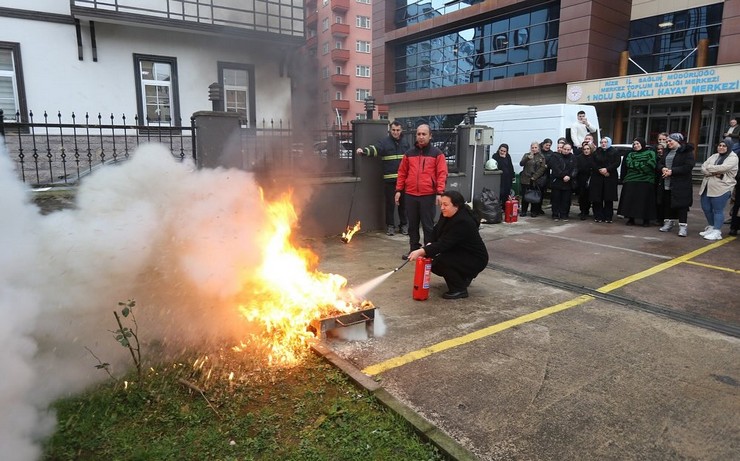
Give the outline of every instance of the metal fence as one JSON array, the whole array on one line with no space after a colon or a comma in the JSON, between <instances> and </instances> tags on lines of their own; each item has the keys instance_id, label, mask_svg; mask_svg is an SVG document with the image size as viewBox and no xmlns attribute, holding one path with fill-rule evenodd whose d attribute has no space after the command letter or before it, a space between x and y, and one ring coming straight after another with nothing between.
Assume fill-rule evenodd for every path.
<instances>
[{"instance_id":1,"label":"metal fence","mask_svg":"<svg viewBox=\"0 0 740 461\"><path fill-rule=\"evenodd\" d=\"M191 117L190 126L172 126L160 120L146 120L142 125L138 117L134 117L132 125L123 114L118 121L112 113L105 121L101 113L92 118L87 112L81 121L73 112L65 121L60 111L53 120L44 112L42 121L36 121L31 110L26 118L19 113L15 113L15 121L6 122L0 109L0 135L5 136L5 142L10 158L16 162L16 168L22 181L37 186L47 186L72 184L106 164L114 164L127 160L131 154L141 143L158 142L168 147L173 156L181 160L196 157L195 142L195 128Z\"/></svg>"},{"instance_id":2,"label":"metal fence","mask_svg":"<svg viewBox=\"0 0 740 461\"><path fill-rule=\"evenodd\" d=\"M334 176L354 175L354 134L350 124L310 133L299 133L288 125L283 125L282 121L264 120L255 128L244 128L241 134L242 151L245 158L245 168L250 171L289 175Z\"/></svg>"},{"instance_id":3,"label":"metal fence","mask_svg":"<svg viewBox=\"0 0 740 461\"><path fill-rule=\"evenodd\" d=\"M431 130L431 144L441 150L445 155L446 160L449 172L454 173L459 172L458 145L458 133L456 128L440 128ZM415 142L416 129L407 129L404 133L412 146Z\"/></svg>"}]
</instances>

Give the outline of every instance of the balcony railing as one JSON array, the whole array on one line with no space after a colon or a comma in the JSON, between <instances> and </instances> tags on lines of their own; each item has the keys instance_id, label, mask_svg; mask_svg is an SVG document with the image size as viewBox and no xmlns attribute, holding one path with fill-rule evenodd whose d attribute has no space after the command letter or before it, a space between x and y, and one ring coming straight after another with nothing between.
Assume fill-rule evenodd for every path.
<instances>
[{"instance_id":1,"label":"balcony railing","mask_svg":"<svg viewBox=\"0 0 740 461\"><path fill-rule=\"evenodd\" d=\"M349 9L349 0L331 0L331 10L334 12L340 13L344 13L348 11Z\"/></svg>"},{"instance_id":2,"label":"balcony railing","mask_svg":"<svg viewBox=\"0 0 740 461\"><path fill-rule=\"evenodd\" d=\"M350 77L349 75L339 74L332 74L330 80L332 85L339 86L345 86L349 85L350 81Z\"/></svg>"},{"instance_id":3,"label":"balcony railing","mask_svg":"<svg viewBox=\"0 0 740 461\"><path fill-rule=\"evenodd\" d=\"M350 101L348 100L332 100L331 103L332 110L347 111L349 110L350 105Z\"/></svg>"},{"instance_id":4,"label":"balcony railing","mask_svg":"<svg viewBox=\"0 0 740 461\"><path fill-rule=\"evenodd\" d=\"M338 23L333 23L331 26L331 32L332 36L345 37L349 35L350 31L350 27L348 24Z\"/></svg>"},{"instance_id":5,"label":"balcony railing","mask_svg":"<svg viewBox=\"0 0 740 461\"><path fill-rule=\"evenodd\" d=\"M252 0L248 9L243 6L247 3L239 0L149 0L145 2L140 0L71 0L73 16L88 16L99 19L137 23L143 17L149 18L149 23L176 26L175 22L181 22L191 26L226 27L278 34L293 37L303 37L304 12L303 3L293 0Z\"/></svg>"},{"instance_id":6,"label":"balcony railing","mask_svg":"<svg viewBox=\"0 0 740 461\"><path fill-rule=\"evenodd\" d=\"M318 21L318 12L315 10L309 14L306 15L306 20L305 18L306 23L306 27L314 26L315 27Z\"/></svg>"},{"instance_id":7,"label":"balcony railing","mask_svg":"<svg viewBox=\"0 0 740 461\"><path fill-rule=\"evenodd\" d=\"M349 50L345 49L335 49L331 50L331 58L333 62L345 62L349 61L350 55L350 54Z\"/></svg>"}]
</instances>

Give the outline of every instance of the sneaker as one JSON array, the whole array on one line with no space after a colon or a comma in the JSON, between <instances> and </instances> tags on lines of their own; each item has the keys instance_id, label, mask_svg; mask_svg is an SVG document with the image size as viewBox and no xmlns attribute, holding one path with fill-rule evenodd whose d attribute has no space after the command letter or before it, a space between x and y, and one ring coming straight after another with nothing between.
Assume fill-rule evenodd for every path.
<instances>
[{"instance_id":1,"label":"sneaker","mask_svg":"<svg viewBox=\"0 0 740 461\"><path fill-rule=\"evenodd\" d=\"M393 236L394 234L394 226L390 225L388 226L387 227L386 234L389 236Z\"/></svg>"},{"instance_id":2,"label":"sneaker","mask_svg":"<svg viewBox=\"0 0 740 461\"><path fill-rule=\"evenodd\" d=\"M705 231L699 232L699 235L703 237L707 235L712 231L714 230L713 226L706 226L704 230Z\"/></svg>"},{"instance_id":3,"label":"sneaker","mask_svg":"<svg viewBox=\"0 0 740 461\"><path fill-rule=\"evenodd\" d=\"M670 219L664 219L664 223L662 227L658 230L661 232L669 232L674 226L674 221Z\"/></svg>"},{"instance_id":4,"label":"sneaker","mask_svg":"<svg viewBox=\"0 0 740 461\"><path fill-rule=\"evenodd\" d=\"M678 236L681 237L687 237L688 233L687 226L687 224L679 223L679 229Z\"/></svg>"},{"instance_id":5,"label":"sneaker","mask_svg":"<svg viewBox=\"0 0 740 461\"><path fill-rule=\"evenodd\" d=\"M703 236L704 239L713 241L722 239L721 231L717 229L711 229L713 230L707 233Z\"/></svg>"},{"instance_id":6,"label":"sneaker","mask_svg":"<svg viewBox=\"0 0 740 461\"><path fill-rule=\"evenodd\" d=\"M408 225L403 225L399 226L399 232L403 235L408 235Z\"/></svg>"}]
</instances>

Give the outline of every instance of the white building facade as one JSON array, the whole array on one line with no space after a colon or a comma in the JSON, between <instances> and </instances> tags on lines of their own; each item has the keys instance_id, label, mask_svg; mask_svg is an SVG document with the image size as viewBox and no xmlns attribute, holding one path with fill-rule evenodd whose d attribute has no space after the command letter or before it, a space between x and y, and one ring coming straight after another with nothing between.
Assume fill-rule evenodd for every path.
<instances>
[{"instance_id":1,"label":"white building facade","mask_svg":"<svg viewBox=\"0 0 740 461\"><path fill-rule=\"evenodd\" d=\"M289 122L291 115L291 86L288 68L291 56L304 41L303 20L303 2L299 0L214 0L205 5L198 2L178 0L33 0L0 0L0 108L7 126L17 120L26 121L30 110L37 117L47 111L54 118L60 112L65 123L74 112L80 118L83 114L126 117L130 124L136 116L142 125L148 122L172 126L189 125L190 116L197 111L212 110L208 86L217 81L223 90L219 109L241 114L249 127L258 127L265 119Z\"/></svg>"}]
</instances>

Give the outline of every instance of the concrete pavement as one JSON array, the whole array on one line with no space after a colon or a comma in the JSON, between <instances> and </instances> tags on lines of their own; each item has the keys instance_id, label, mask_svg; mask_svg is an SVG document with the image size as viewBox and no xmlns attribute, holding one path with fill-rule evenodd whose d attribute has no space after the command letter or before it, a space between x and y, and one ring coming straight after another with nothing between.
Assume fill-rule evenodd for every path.
<instances>
[{"instance_id":1,"label":"concrete pavement","mask_svg":"<svg viewBox=\"0 0 740 461\"><path fill-rule=\"evenodd\" d=\"M556 223L545 217L523 218L516 224L483 225L481 232L490 252L492 264L471 285L468 299L448 301L439 296L446 290L443 280L433 275L430 299L422 302L411 300L413 269L411 264L391 276L367 296L378 306L386 328L385 335L360 342L329 338L322 346L352 373L377 385L375 389L430 424L425 431L458 444L459 450L451 456L465 459L466 454L481 460L644 459L656 460L681 459L723 460L740 458L740 304L736 298L740 279L740 243L732 238L710 243L697 235L705 227L702 213L696 206L690 214L688 239L658 232L657 227L628 227L620 219L609 225L576 220ZM397 267L407 246L407 237L364 232L345 245L338 238L314 241L323 271L342 274L355 286Z\"/></svg>"}]
</instances>

